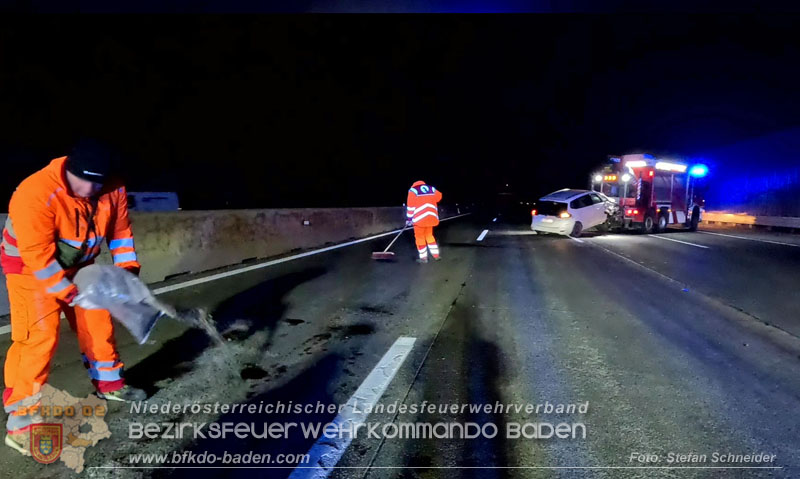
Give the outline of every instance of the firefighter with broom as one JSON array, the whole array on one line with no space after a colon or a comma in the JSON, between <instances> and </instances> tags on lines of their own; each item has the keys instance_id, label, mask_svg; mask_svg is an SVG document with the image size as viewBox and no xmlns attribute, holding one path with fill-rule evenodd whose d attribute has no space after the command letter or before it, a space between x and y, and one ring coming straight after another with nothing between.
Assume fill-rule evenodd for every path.
<instances>
[{"instance_id":1,"label":"firefighter with broom","mask_svg":"<svg viewBox=\"0 0 800 479\"><path fill-rule=\"evenodd\" d=\"M435 261L440 260L440 252L433 233L433 228L439 225L438 204L442 198L442 193L434 187L422 181L415 181L409 190L407 200L407 226L413 226L418 255L417 263L428 263L428 250Z\"/></svg>"}]
</instances>

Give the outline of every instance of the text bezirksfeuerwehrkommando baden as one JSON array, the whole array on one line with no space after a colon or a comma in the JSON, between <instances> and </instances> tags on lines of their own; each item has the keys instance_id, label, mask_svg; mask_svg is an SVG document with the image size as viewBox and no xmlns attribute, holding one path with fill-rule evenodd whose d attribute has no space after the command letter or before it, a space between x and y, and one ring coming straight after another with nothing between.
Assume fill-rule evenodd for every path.
<instances>
[{"instance_id":1,"label":"text bezirksfeuerwehrkommando baden","mask_svg":"<svg viewBox=\"0 0 800 479\"><path fill-rule=\"evenodd\" d=\"M512 422L497 424L490 422L480 424L473 422L379 422L361 423L335 420L329 423L277 422L210 422L154 422L144 423L132 421L128 423L128 438L133 439L227 439L231 438L246 439L287 439L295 434L301 434L305 438L339 439L360 437L394 439L470 439L481 438L492 439L501 435L508 439L586 439L586 427L584 423Z\"/></svg>"},{"instance_id":2,"label":"text bezirksfeuerwehrkommando baden","mask_svg":"<svg viewBox=\"0 0 800 479\"><path fill-rule=\"evenodd\" d=\"M499 423L462 421L370 422L346 420L342 418L366 417L371 414L424 414L470 416L474 415L543 414L585 414L588 410L588 403L564 404L543 403L437 404L426 402L406 404L398 401L373 405L354 401L343 404L263 402L246 404L208 403L160 403L140 402L130 404L131 414L191 414L212 415L227 414L280 415L285 420L285 415L299 415L298 421L283 422L277 418L265 422L251 421L231 422L223 421L201 422L192 421L178 422L130 421L128 425L129 439L207 439L243 438L266 439L288 438L292 434L301 434L306 438L336 438L365 436L371 438L436 438L471 439L479 437L492 438L502 435L509 438L546 439L586 439L586 428L584 423L512 421L504 420ZM303 422L304 415L339 414L332 422Z\"/></svg>"}]
</instances>

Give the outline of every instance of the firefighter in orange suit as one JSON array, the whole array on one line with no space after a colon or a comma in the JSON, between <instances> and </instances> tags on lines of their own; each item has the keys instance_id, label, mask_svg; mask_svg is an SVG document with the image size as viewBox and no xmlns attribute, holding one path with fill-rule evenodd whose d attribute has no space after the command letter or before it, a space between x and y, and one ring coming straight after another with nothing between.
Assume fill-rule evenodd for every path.
<instances>
[{"instance_id":1,"label":"firefighter in orange suit","mask_svg":"<svg viewBox=\"0 0 800 479\"><path fill-rule=\"evenodd\" d=\"M101 241L106 240L115 265L138 274L139 268L127 208L127 195L124 187L107 181L111 163L111 152L97 142L81 142L68 157L57 158L22 182L13 193L0 247L0 263L6 277L11 316L11 344L5 360L3 403L8 414L6 444L24 453L23 444L31 425L42 420L36 409L40 396L40 390L47 380L51 361L57 345L60 314L64 313L77 336L84 362L99 397L110 400L129 401L146 399L144 391L125 385L122 374L123 366L116 348L110 314L104 310L86 310L72 304L79 291L71 280L81 267L91 264L101 251Z\"/></svg>"},{"instance_id":2,"label":"firefighter in orange suit","mask_svg":"<svg viewBox=\"0 0 800 479\"><path fill-rule=\"evenodd\" d=\"M407 225L414 227L415 240L419 254L418 263L428 263L428 248L435 261L440 260L439 248L433 235L433 228L439 224L438 209L437 203L442 200L442 193L432 186L428 185L423 181L416 181L409 190L407 200Z\"/></svg>"}]
</instances>

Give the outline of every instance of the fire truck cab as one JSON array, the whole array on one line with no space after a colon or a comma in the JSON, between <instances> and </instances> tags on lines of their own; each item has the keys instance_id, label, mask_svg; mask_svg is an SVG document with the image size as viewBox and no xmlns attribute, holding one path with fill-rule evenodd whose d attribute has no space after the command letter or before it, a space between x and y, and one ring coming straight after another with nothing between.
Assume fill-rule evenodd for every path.
<instances>
[{"instance_id":1,"label":"fire truck cab","mask_svg":"<svg viewBox=\"0 0 800 479\"><path fill-rule=\"evenodd\" d=\"M697 165L690 170L687 164L675 161L662 160L648 154L631 154L618 157L612 157L607 165L592 175L591 182L591 189L605 194L617 205L609 215L608 225L611 229L624 230L637 230L648 233L665 231L669 225L681 225L693 231L697 229L698 224L702 219L702 201L695 196L693 176L701 176L699 168L706 168L702 165Z\"/></svg>"}]
</instances>

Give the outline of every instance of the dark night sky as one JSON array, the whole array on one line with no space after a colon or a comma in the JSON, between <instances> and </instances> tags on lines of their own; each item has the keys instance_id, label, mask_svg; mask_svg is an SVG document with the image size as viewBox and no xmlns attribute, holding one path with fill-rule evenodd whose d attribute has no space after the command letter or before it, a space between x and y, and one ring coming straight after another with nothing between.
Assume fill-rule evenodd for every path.
<instances>
[{"instance_id":1,"label":"dark night sky","mask_svg":"<svg viewBox=\"0 0 800 479\"><path fill-rule=\"evenodd\" d=\"M800 37L796 33L798 15L577 15L558 14L502 16L74 16L4 17L0 22L0 152L4 173L0 178L2 203L20 180L66 150L75 138L88 134L108 141L122 152L129 190L178 190L184 208L392 205L402 203L409 183L423 178L455 199L479 198L508 182L516 192L532 196L565 186L584 187L590 170L608 155L639 151L687 156L796 125L800 91Z\"/></svg>"}]
</instances>

